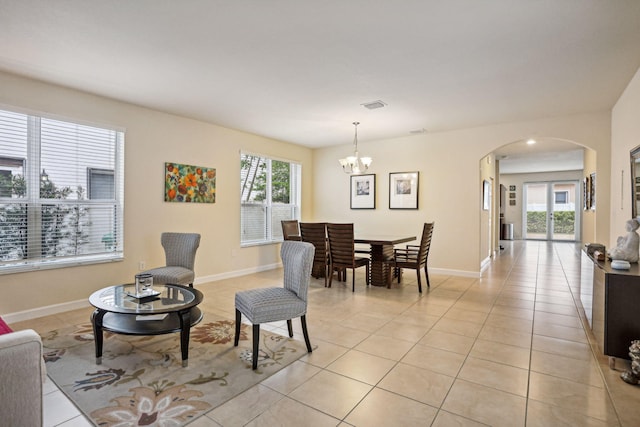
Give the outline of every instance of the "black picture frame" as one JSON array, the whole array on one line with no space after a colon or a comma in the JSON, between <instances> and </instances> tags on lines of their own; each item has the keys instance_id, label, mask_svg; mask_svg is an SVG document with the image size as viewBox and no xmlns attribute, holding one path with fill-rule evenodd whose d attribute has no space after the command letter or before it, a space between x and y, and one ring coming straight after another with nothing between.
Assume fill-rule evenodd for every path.
<instances>
[{"instance_id":1,"label":"black picture frame","mask_svg":"<svg viewBox=\"0 0 640 427\"><path fill-rule=\"evenodd\" d=\"M389 209L418 209L419 179L419 172L415 171L416 172L395 172L389 174Z\"/></svg>"},{"instance_id":2,"label":"black picture frame","mask_svg":"<svg viewBox=\"0 0 640 427\"><path fill-rule=\"evenodd\" d=\"M376 205L376 178L375 174L368 174L364 175L352 175L350 178L350 207L352 210L359 209L375 209Z\"/></svg>"}]
</instances>

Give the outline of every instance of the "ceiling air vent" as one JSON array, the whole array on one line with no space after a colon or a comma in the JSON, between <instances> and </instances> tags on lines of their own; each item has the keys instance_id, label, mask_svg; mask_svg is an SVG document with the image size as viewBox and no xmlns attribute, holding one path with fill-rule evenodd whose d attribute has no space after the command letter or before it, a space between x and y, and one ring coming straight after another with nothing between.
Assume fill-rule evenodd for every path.
<instances>
[{"instance_id":1,"label":"ceiling air vent","mask_svg":"<svg viewBox=\"0 0 640 427\"><path fill-rule=\"evenodd\" d=\"M381 108L386 106L387 104L380 100L375 101L371 102L360 104L369 110Z\"/></svg>"}]
</instances>

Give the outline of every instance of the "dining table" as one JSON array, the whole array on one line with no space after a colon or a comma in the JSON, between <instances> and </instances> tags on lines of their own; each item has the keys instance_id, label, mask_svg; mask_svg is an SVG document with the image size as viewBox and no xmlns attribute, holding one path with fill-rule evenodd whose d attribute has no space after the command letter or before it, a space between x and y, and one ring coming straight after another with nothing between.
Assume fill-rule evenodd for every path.
<instances>
[{"instance_id":1,"label":"dining table","mask_svg":"<svg viewBox=\"0 0 640 427\"><path fill-rule=\"evenodd\" d=\"M370 245L370 272L369 283L373 286L383 286L388 287L390 283L391 279L389 260L393 259L394 255L394 245L410 242L417 240L416 236L402 235L387 235L363 234L354 236L354 243L359 244L366 244Z\"/></svg>"}]
</instances>

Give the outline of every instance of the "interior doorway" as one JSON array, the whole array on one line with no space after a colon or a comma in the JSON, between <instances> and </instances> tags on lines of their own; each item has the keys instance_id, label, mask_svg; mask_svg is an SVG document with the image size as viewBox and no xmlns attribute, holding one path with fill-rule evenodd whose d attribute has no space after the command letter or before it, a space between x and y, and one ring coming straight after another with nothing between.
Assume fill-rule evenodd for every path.
<instances>
[{"instance_id":1,"label":"interior doorway","mask_svg":"<svg viewBox=\"0 0 640 427\"><path fill-rule=\"evenodd\" d=\"M523 239L534 240L580 241L580 194L579 189L581 184L577 181L553 181L551 182L534 182L524 183L523 224Z\"/></svg>"}]
</instances>

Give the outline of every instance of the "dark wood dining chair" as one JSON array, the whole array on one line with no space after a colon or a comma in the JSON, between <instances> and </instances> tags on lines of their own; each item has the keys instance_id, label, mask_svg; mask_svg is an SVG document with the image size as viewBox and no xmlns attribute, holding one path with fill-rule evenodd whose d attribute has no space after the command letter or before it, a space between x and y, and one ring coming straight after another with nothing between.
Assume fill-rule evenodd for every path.
<instances>
[{"instance_id":1,"label":"dark wood dining chair","mask_svg":"<svg viewBox=\"0 0 640 427\"><path fill-rule=\"evenodd\" d=\"M326 223L299 223L301 240L313 244L315 249L312 272L312 276L316 278L324 277L325 283L325 287L327 287L327 279L329 275L328 271L329 261L329 257L327 241Z\"/></svg>"},{"instance_id":2,"label":"dark wood dining chair","mask_svg":"<svg viewBox=\"0 0 640 427\"><path fill-rule=\"evenodd\" d=\"M282 220L281 223L282 226L283 240L292 240L299 241L301 240L298 220Z\"/></svg>"},{"instance_id":3,"label":"dark wood dining chair","mask_svg":"<svg viewBox=\"0 0 640 427\"><path fill-rule=\"evenodd\" d=\"M352 291L355 292L355 268L366 266L366 283L369 284L369 258L355 256L354 232L352 223L344 224L333 224L329 223L327 226L327 232L329 244L329 282L328 287L331 287L334 270L341 270L352 269Z\"/></svg>"},{"instance_id":4,"label":"dark wood dining chair","mask_svg":"<svg viewBox=\"0 0 640 427\"><path fill-rule=\"evenodd\" d=\"M424 269L428 288L430 286L427 263L433 233L434 223L424 223L421 240L419 245L408 245L404 248L394 249L394 258L390 262L391 266L390 273L393 269L397 269L398 284L400 283L401 275L401 268L415 269L417 274L417 279L419 292L422 293L421 276L420 270L424 265ZM388 288L392 280L389 280Z\"/></svg>"}]
</instances>

